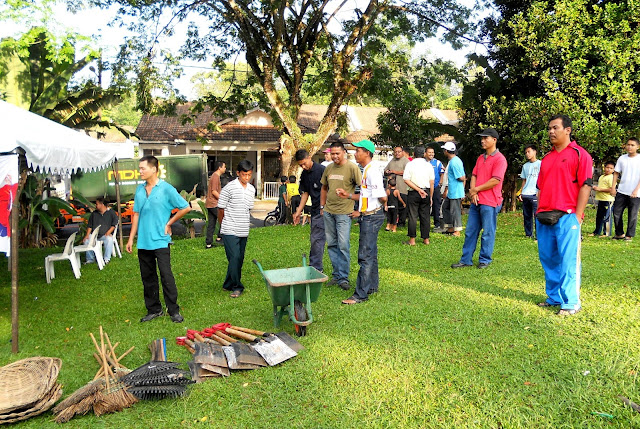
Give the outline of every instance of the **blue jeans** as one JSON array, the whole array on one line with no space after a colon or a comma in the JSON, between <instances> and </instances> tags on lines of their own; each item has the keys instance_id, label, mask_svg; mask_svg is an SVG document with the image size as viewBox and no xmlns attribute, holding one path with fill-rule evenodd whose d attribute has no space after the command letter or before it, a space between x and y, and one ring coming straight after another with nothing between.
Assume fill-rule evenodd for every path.
<instances>
[{"instance_id":1,"label":"blue jeans","mask_svg":"<svg viewBox=\"0 0 640 429\"><path fill-rule=\"evenodd\" d=\"M538 202L536 195L521 195L523 206L523 214L525 235L528 237L534 237L535 215L537 210Z\"/></svg>"},{"instance_id":2,"label":"blue jeans","mask_svg":"<svg viewBox=\"0 0 640 429\"><path fill-rule=\"evenodd\" d=\"M323 216L319 214L311 217L310 236L310 240L311 244L309 256L309 265L315 268L319 271L323 272L323 259L326 236Z\"/></svg>"},{"instance_id":3,"label":"blue jeans","mask_svg":"<svg viewBox=\"0 0 640 429\"><path fill-rule=\"evenodd\" d=\"M495 243L495 238L497 222L497 217L502 205L495 207L479 204L471 204L468 217L465 234L465 239L463 247L463 251L460 263L468 265L472 265L472 258L477 246L478 237L482 229L481 246L479 260L479 264L490 264L492 261L492 255Z\"/></svg>"},{"instance_id":4,"label":"blue jeans","mask_svg":"<svg viewBox=\"0 0 640 429\"><path fill-rule=\"evenodd\" d=\"M332 214L324 211L324 221L327 249L333 269L333 279L339 283L348 281L350 266L350 232L352 220L350 216L346 214Z\"/></svg>"},{"instance_id":5,"label":"blue jeans","mask_svg":"<svg viewBox=\"0 0 640 429\"><path fill-rule=\"evenodd\" d=\"M596 235L600 235L604 232L606 235L606 224L609 222L611 213L612 206L610 201L598 201L597 204L596 225L593 234Z\"/></svg>"},{"instance_id":6,"label":"blue jeans","mask_svg":"<svg viewBox=\"0 0 640 429\"><path fill-rule=\"evenodd\" d=\"M103 258L105 262L109 262L113 251L114 243L114 236L112 235L108 236L104 235L96 240L103 242ZM86 251L86 263L92 263L96 262L95 253L92 251ZM88 244L89 239L83 240L83 244Z\"/></svg>"},{"instance_id":7,"label":"blue jeans","mask_svg":"<svg viewBox=\"0 0 640 429\"><path fill-rule=\"evenodd\" d=\"M228 261L228 266L226 275L222 288L228 291L238 291L242 292L244 290L244 286L241 280L242 269L243 265L247 241L248 237L240 237L233 235L222 235L222 239L225 249L226 256Z\"/></svg>"},{"instance_id":8,"label":"blue jeans","mask_svg":"<svg viewBox=\"0 0 640 429\"><path fill-rule=\"evenodd\" d=\"M370 294L378 291L379 281L378 258L378 250L377 241L379 231L384 222L384 212L382 210L374 214L366 216L361 216L359 220L360 230L358 256L358 262L360 267L357 278L355 291L354 295L360 300L366 300Z\"/></svg>"},{"instance_id":9,"label":"blue jeans","mask_svg":"<svg viewBox=\"0 0 640 429\"><path fill-rule=\"evenodd\" d=\"M546 302L552 305L560 305L561 309L572 310L581 308L580 296L581 274L581 262L580 258L581 240L581 227L575 214L567 214L560 218L556 224L552 226L542 224L537 220L539 258L545 273L547 299Z\"/></svg>"}]
</instances>

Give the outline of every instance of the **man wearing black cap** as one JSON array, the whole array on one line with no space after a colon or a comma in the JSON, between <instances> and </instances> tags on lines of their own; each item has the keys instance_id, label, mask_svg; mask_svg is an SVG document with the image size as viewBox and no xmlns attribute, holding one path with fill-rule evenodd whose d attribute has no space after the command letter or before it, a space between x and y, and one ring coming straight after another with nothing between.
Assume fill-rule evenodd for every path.
<instances>
[{"instance_id":1,"label":"man wearing black cap","mask_svg":"<svg viewBox=\"0 0 640 429\"><path fill-rule=\"evenodd\" d=\"M468 197L471 201L466 230L462 256L458 263L451 265L452 268L472 267L472 257L475 251L479 234L482 229L481 247L478 268L483 269L489 266L492 261L492 255L495 242L495 235L497 223L497 216L502 206L503 199L502 194L502 185L507 166L507 161L497 148L498 132L492 128L488 128L476 135L481 137L481 145L485 153L480 155L472 172Z\"/></svg>"}]
</instances>

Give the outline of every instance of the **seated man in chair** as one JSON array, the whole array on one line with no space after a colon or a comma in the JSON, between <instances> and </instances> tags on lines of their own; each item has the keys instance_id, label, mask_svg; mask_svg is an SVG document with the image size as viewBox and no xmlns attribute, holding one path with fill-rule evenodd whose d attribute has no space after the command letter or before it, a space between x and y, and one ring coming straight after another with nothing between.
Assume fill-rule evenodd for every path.
<instances>
[{"instance_id":1,"label":"seated man in chair","mask_svg":"<svg viewBox=\"0 0 640 429\"><path fill-rule=\"evenodd\" d=\"M103 252L105 264L109 263L113 250L115 237L113 235L115 228L118 224L118 215L105 204L104 198L98 197L96 200L96 209L92 212L88 222L88 226L86 234L83 240L83 244L88 244L91 232L100 225L100 230L98 234L98 240L103 243ZM95 263L95 255L93 251L88 251L86 257L86 264Z\"/></svg>"}]
</instances>

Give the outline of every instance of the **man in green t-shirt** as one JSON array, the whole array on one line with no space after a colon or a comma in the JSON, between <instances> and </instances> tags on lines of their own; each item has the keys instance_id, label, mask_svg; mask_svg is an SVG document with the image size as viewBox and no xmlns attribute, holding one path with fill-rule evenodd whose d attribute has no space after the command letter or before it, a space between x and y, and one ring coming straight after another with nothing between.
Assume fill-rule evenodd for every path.
<instances>
[{"instance_id":1,"label":"man in green t-shirt","mask_svg":"<svg viewBox=\"0 0 640 429\"><path fill-rule=\"evenodd\" d=\"M337 284L346 291L351 288L348 280L350 265L350 232L352 220L351 215L355 206L349 195L348 199L340 198L336 189L343 189L349 194L354 193L356 186L361 185L361 174L357 165L347 160L346 151L342 143L336 142L330 146L331 156L333 163L326 167L321 179L322 187L321 191L320 206L325 226L325 232L328 252L333 269L332 279L328 285Z\"/></svg>"}]
</instances>

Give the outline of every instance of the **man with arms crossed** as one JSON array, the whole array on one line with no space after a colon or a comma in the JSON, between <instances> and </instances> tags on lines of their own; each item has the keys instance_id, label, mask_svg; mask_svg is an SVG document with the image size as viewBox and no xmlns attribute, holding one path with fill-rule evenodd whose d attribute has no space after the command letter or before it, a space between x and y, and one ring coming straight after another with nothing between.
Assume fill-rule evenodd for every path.
<instances>
[{"instance_id":1,"label":"man with arms crossed","mask_svg":"<svg viewBox=\"0 0 640 429\"><path fill-rule=\"evenodd\" d=\"M571 119L565 115L555 115L550 120L548 130L553 149L543 157L537 184L539 191L539 204L536 219L538 240L539 258L545 273L547 300L538 304L541 307L561 306L558 315L572 315L581 310L580 294L581 274L580 256L581 230L585 208L591 191L592 181L592 159L588 152L571 139L572 125Z\"/></svg>"},{"instance_id":2,"label":"man with arms crossed","mask_svg":"<svg viewBox=\"0 0 640 429\"><path fill-rule=\"evenodd\" d=\"M140 177L147 182L138 186L134 198L134 211L130 233L126 247L127 253L132 253L133 243L134 238L139 230L137 243L138 255L141 276L144 289L144 297L147 314L139 321L146 322L164 314L159 297L159 286L156 268L160 271L164 300L169 314L173 322L180 323L184 320L180 313L177 301L178 291L172 271L170 258L171 226L192 209L185 199L181 197L174 187L158 177L159 166L157 157L152 156L146 156L140 159L139 166ZM180 210L171 218L171 211L176 208Z\"/></svg>"},{"instance_id":3,"label":"man with arms crossed","mask_svg":"<svg viewBox=\"0 0 640 429\"><path fill-rule=\"evenodd\" d=\"M344 145L339 142L334 142L330 148L333 162L326 167L321 179L322 184L320 202L320 208L323 215L328 253L333 267L332 280L327 284L332 285L338 284L344 291L351 288L348 280L350 267L350 233L354 203L351 196L347 199L340 198L337 192L340 188L349 194L353 194L357 185L361 185L361 174L357 165L347 160Z\"/></svg>"}]
</instances>

